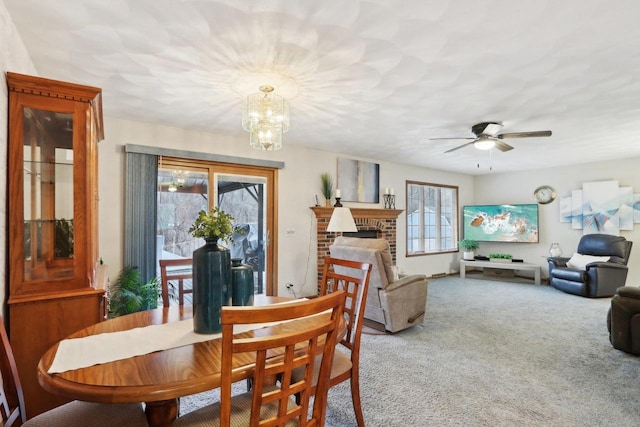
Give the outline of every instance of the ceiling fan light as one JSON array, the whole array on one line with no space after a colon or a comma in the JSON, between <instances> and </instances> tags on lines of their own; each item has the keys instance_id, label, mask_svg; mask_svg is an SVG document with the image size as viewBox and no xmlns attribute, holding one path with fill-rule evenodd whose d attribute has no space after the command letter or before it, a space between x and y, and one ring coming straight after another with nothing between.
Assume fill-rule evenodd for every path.
<instances>
[{"instance_id":1,"label":"ceiling fan light","mask_svg":"<svg viewBox=\"0 0 640 427\"><path fill-rule=\"evenodd\" d=\"M489 150L494 147L495 147L495 140L492 138L487 136L481 135L474 143L474 147L480 150Z\"/></svg>"}]
</instances>

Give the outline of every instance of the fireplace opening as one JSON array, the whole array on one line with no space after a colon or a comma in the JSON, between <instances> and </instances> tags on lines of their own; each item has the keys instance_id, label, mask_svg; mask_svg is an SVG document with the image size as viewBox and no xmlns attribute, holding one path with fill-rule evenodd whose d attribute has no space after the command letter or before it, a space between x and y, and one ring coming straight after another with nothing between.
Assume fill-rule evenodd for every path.
<instances>
[{"instance_id":1,"label":"fireplace opening","mask_svg":"<svg viewBox=\"0 0 640 427\"><path fill-rule=\"evenodd\" d=\"M346 237L367 238L374 239L378 237L378 231L376 230L360 230L356 232L343 232L342 235Z\"/></svg>"}]
</instances>

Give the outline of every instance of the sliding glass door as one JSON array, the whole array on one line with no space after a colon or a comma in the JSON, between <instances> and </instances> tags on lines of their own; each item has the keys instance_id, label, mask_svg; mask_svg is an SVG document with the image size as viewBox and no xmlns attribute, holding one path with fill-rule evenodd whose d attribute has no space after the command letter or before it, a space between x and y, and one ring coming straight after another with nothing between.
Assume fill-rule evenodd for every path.
<instances>
[{"instance_id":1,"label":"sliding glass door","mask_svg":"<svg viewBox=\"0 0 640 427\"><path fill-rule=\"evenodd\" d=\"M266 212L267 204L265 188L268 180L264 177L215 172L214 178L218 192L217 205L223 210L233 216L235 225L241 230L233 235L233 241L229 245L232 259L236 258L243 259L242 263L251 266L254 272L255 293L264 293L266 278L266 248L269 242L269 235L266 225Z\"/></svg>"},{"instance_id":2,"label":"sliding glass door","mask_svg":"<svg viewBox=\"0 0 640 427\"><path fill-rule=\"evenodd\" d=\"M275 188L277 173L276 169L163 157L159 159L158 176L158 227L158 259L189 258L194 250L204 244L203 240L194 238L187 232L200 210L217 206L234 217L234 225L243 231L234 234L233 242L222 243L230 248L232 258L240 258L244 264L251 266L254 272L254 287L257 294L275 295L276 272L274 266L274 251L277 243L269 237L275 235Z\"/></svg>"}]
</instances>

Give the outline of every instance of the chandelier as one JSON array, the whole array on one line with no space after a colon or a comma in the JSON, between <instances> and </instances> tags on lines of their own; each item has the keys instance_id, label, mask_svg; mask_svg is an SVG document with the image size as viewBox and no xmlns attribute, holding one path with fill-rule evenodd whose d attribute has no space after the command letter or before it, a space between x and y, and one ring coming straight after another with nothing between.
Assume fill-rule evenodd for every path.
<instances>
[{"instance_id":1,"label":"chandelier","mask_svg":"<svg viewBox=\"0 0 640 427\"><path fill-rule=\"evenodd\" d=\"M289 130L289 109L288 104L284 98L273 93L274 87L267 85L259 86L260 93L253 94L248 96L243 104L243 115L242 122L243 128L250 133L250 145L254 148L264 150L276 150L282 148L282 135Z\"/></svg>"}]
</instances>

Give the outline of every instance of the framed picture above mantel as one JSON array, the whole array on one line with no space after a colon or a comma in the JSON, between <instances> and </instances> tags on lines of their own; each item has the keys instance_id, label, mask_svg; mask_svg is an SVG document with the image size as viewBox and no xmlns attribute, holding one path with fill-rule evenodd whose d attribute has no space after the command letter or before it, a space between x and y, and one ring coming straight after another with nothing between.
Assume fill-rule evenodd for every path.
<instances>
[{"instance_id":1,"label":"framed picture above mantel","mask_svg":"<svg viewBox=\"0 0 640 427\"><path fill-rule=\"evenodd\" d=\"M379 164L352 159L342 158L337 158L337 188L341 190L341 202L380 203L379 178Z\"/></svg>"}]
</instances>

